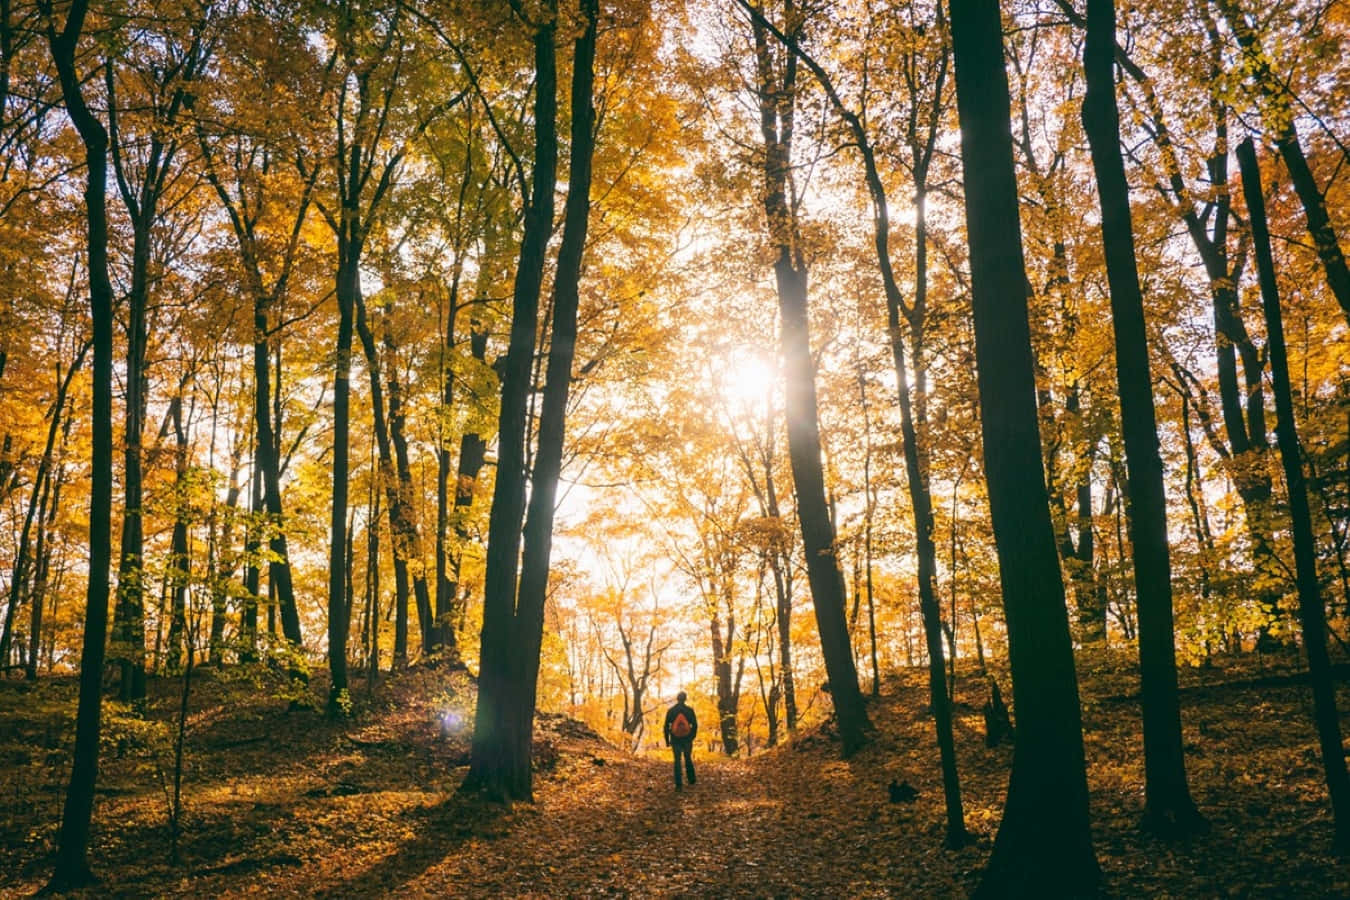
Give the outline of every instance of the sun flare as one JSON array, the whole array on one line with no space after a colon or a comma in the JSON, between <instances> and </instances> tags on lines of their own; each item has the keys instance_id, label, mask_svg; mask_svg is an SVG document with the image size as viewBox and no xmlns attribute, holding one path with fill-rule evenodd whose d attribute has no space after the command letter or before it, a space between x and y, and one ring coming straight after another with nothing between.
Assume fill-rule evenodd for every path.
<instances>
[{"instance_id":1,"label":"sun flare","mask_svg":"<svg viewBox=\"0 0 1350 900\"><path fill-rule=\"evenodd\" d=\"M716 375L719 392L729 409L736 413L747 411L762 412L771 402L779 386L779 371L772 358L761 352L748 350L743 350L733 354L724 361L723 367Z\"/></svg>"}]
</instances>

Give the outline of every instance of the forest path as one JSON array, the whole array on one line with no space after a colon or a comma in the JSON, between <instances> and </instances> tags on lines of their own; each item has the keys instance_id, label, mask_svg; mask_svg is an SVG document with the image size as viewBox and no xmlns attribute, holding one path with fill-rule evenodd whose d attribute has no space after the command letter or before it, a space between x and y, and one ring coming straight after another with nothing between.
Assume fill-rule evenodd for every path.
<instances>
[{"instance_id":1,"label":"forest path","mask_svg":"<svg viewBox=\"0 0 1350 900\"><path fill-rule=\"evenodd\" d=\"M881 832L913 823L913 807L890 805L871 765L861 769L823 754L837 754L837 745L807 753L786 749L742 761L696 754L697 784L674 792L670 759L628 757L617 752L581 759L569 770L536 782L536 804L522 806L486 827L456 835L456 815L446 807L430 808L418 838L358 874L346 871L319 892L328 896L469 897L650 896L897 896L897 887L887 875L895 866L875 850ZM953 887L950 882L915 888L915 896L946 896ZM916 847L936 844L924 839Z\"/></svg>"}]
</instances>

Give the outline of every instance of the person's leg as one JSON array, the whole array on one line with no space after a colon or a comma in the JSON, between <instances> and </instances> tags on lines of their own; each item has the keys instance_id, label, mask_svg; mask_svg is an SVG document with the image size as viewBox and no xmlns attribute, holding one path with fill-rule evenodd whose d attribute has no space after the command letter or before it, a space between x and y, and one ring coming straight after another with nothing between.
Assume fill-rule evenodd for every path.
<instances>
[{"instance_id":1,"label":"person's leg","mask_svg":"<svg viewBox=\"0 0 1350 900\"><path fill-rule=\"evenodd\" d=\"M688 782L692 785L696 783L695 769L692 760L692 740L684 747L685 766Z\"/></svg>"},{"instance_id":2,"label":"person's leg","mask_svg":"<svg viewBox=\"0 0 1350 900\"><path fill-rule=\"evenodd\" d=\"M672 747L674 766L674 781L676 790L682 789L681 752L681 744L677 741L673 741Z\"/></svg>"}]
</instances>

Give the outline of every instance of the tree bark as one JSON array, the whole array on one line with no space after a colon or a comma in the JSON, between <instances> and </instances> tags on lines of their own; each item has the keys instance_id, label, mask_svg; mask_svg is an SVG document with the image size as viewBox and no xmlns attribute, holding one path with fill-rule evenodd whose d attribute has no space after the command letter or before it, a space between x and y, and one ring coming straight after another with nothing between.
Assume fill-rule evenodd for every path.
<instances>
[{"instance_id":1,"label":"tree bark","mask_svg":"<svg viewBox=\"0 0 1350 900\"><path fill-rule=\"evenodd\" d=\"M516 598L522 521L525 509L527 410L547 242L551 232L557 169L557 77L555 51L556 27L551 18L537 27L534 34L535 100L534 107L535 163L513 294L511 327L507 353L501 371L498 467L489 524L478 692L470 769L460 790L482 792L494 800L532 800L531 747L532 722L521 723L513 708L516 671L509 661L522 650L516 645Z\"/></svg>"},{"instance_id":2,"label":"tree bark","mask_svg":"<svg viewBox=\"0 0 1350 900\"><path fill-rule=\"evenodd\" d=\"M87 170L86 200L90 302L93 327L91 484L89 518L89 556L86 613L80 668L80 686L71 777L66 796L53 873L47 889L57 892L90 884L93 879L88 860L90 829L98 765L101 710L101 690L110 593L113 432L112 408L113 292L108 272L106 191L108 138L105 128L84 101L75 67L76 50L88 10L88 0L72 0L65 22L59 33L50 2L43 4L48 21L48 37L66 106L84 145Z\"/></svg>"},{"instance_id":3,"label":"tree bark","mask_svg":"<svg viewBox=\"0 0 1350 900\"><path fill-rule=\"evenodd\" d=\"M358 298L355 323L365 355L370 382L372 414L378 454L378 480L386 494L392 546L395 581L395 605L406 613L410 597L409 558L418 559L410 551L416 544L415 526L411 515L405 507L410 500L395 469L391 444L391 422L386 416L382 367L374 337L369 325L364 302ZM419 620L420 640L424 653L432 645L430 605L424 577L416 597ZM402 655L396 650L394 668L404 668L408 662L406 635L401 647ZM395 410L395 399L390 397L390 411Z\"/></svg>"},{"instance_id":4,"label":"tree bark","mask_svg":"<svg viewBox=\"0 0 1350 900\"><path fill-rule=\"evenodd\" d=\"M735 618L728 601L728 615L725 629L722 624L721 616L714 612L709 624L712 644L714 677L716 684L719 731L721 736L723 752L729 756L735 755L739 749L737 714L739 702L739 679L733 678L732 651L735 634Z\"/></svg>"},{"instance_id":5,"label":"tree bark","mask_svg":"<svg viewBox=\"0 0 1350 900\"><path fill-rule=\"evenodd\" d=\"M132 283L127 298L127 351L125 381L126 386L123 465L123 510L118 581L113 629L113 647L120 671L119 696L124 703L145 697L144 570L144 546L142 448L147 387L146 360L148 287L146 273L149 257L149 226L137 212L137 206L128 200L133 226Z\"/></svg>"},{"instance_id":6,"label":"tree bark","mask_svg":"<svg viewBox=\"0 0 1350 900\"><path fill-rule=\"evenodd\" d=\"M781 324L781 339L786 379L786 406L789 460L796 490L798 515L817 625L844 756L850 756L864 745L871 727L858 683L846 618L844 581L839 562L835 530L826 498L808 312L808 272L795 235L795 212L789 200L789 174L795 113L796 55L787 51L779 74L768 46L768 33L762 15L752 21L756 55L758 101L764 153L763 207L775 258L773 266ZM796 17L792 1L786 2L785 15L790 22Z\"/></svg>"},{"instance_id":7,"label":"tree bark","mask_svg":"<svg viewBox=\"0 0 1350 900\"><path fill-rule=\"evenodd\" d=\"M426 574L421 533L414 499L414 486L404 426L406 418L403 403L403 390L395 368L397 349L390 331L385 327L383 342L388 355L389 365L386 380L387 385L389 438L393 448L398 508L398 534L401 540L394 548L403 554L409 573L415 602L421 619L422 649L424 655L430 654L439 646L453 661L457 655L453 628L449 628L449 635L438 635Z\"/></svg>"},{"instance_id":8,"label":"tree bark","mask_svg":"<svg viewBox=\"0 0 1350 900\"><path fill-rule=\"evenodd\" d=\"M168 670L178 673L186 658L184 640L191 642L195 639L187 634L188 624L187 607L190 575L189 548L190 503L188 497L188 442L183 420L183 400L181 392L171 402L170 413L175 433L175 514L167 576L171 595L171 617L168 638Z\"/></svg>"},{"instance_id":9,"label":"tree bark","mask_svg":"<svg viewBox=\"0 0 1350 900\"><path fill-rule=\"evenodd\" d=\"M1145 829L1173 839L1207 829L1191 797L1186 777L1175 664L1173 608L1163 469L1158 443L1142 294L1138 277L1127 182L1121 154L1113 59L1116 22L1114 0L1088 0L1084 67L1088 88L1082 104L1082 119L1089 142L1102 213L1101 227L1111 299L1122 429L1126 452L1129 525L1137 601L1145 761Z\"/></svg>"},{"instance_id":10,"label":"tree bark","mask_svg":"<svg viewBox=\"0 0 1350 900\"><path fill-rule=\"evenodd\" d=\"M1327 634L1326 617L1316 567L1316 547L1297 432L1279 299L1257 159L1250 137L1237 150L1254 242L1264 311L1277 415L1276 434L1288 490L1295 554L1299 607L1314 703L1314 717L1334 815L1334 846L1338 853L1350 852L1350 776L1347 769L1331 668L1326 645Z\"/></svg>"},{"instance_id":11,"label":"tree bark","mask_svg":"<svg viewBox=\"0 0 1350 900\"><path fill-rule=\"evenodd\" d=\"M359 229L359 214L349 216L348 206L344 202L342 226L339 236L340 257L337 279L337 296L339 314L334 381L333 415L334 421L328 593L328 654L331 677L327 711L330 717L346 716L348 698L348 677L346 653L349 626L346 590L346 519L348 496L350 437L349 419L351 355L356 306L360 301L359 266L361 237L343 232ZM351 171L356 172L360 161L360 149L353 146Z\"/></svg>"},{"instance_id":12,"label":"tree bark","mask_svg":"<svg viewBox=\"0 0 1350 900\"><path fill-rule=\"evenodd\" d=\"M1100 875L1091 841L1080 710L1064 592L1042 466L1023 259L1010 127L1010 108L999 5L995 0L950 0L972 284L980 407L991 516L999 559L1017 718L1017 737L1004 815L976 897L1086 896L1094 890Z\"/></svg>"}]
</instances>

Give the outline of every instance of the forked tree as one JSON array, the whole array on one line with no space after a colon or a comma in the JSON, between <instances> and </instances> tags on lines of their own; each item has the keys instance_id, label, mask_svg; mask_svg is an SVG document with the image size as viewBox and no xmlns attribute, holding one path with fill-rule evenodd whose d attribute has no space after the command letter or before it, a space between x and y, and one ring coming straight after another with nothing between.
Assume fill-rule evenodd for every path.
<instances>
[{"instance_id":1,"label":"forked tree","mask_svg":"<svg viewBox=\"0 0 1350 900\"><path fill-rule=\"evenodd\" d=\"M581 266L589 216L595 109L592 98L599 0L581 0L581 28L575 44L571 89L572 117L567 199L554 279L552 319L533 466L527 464L530 436L528 417L547 244L552 231L553 193L557 179L557 38L559 13L556 2L548 3L539 20L531 20L519 0L511 0L514 11L533 31L535 71L535 168L514 290L510 339L502 373L498 471L490 517L478 696L469 772L461 789L504 801L532 800L532 736L556 496L562 461L565 419L575 354Z\"/></svg>"}]
</instances>

